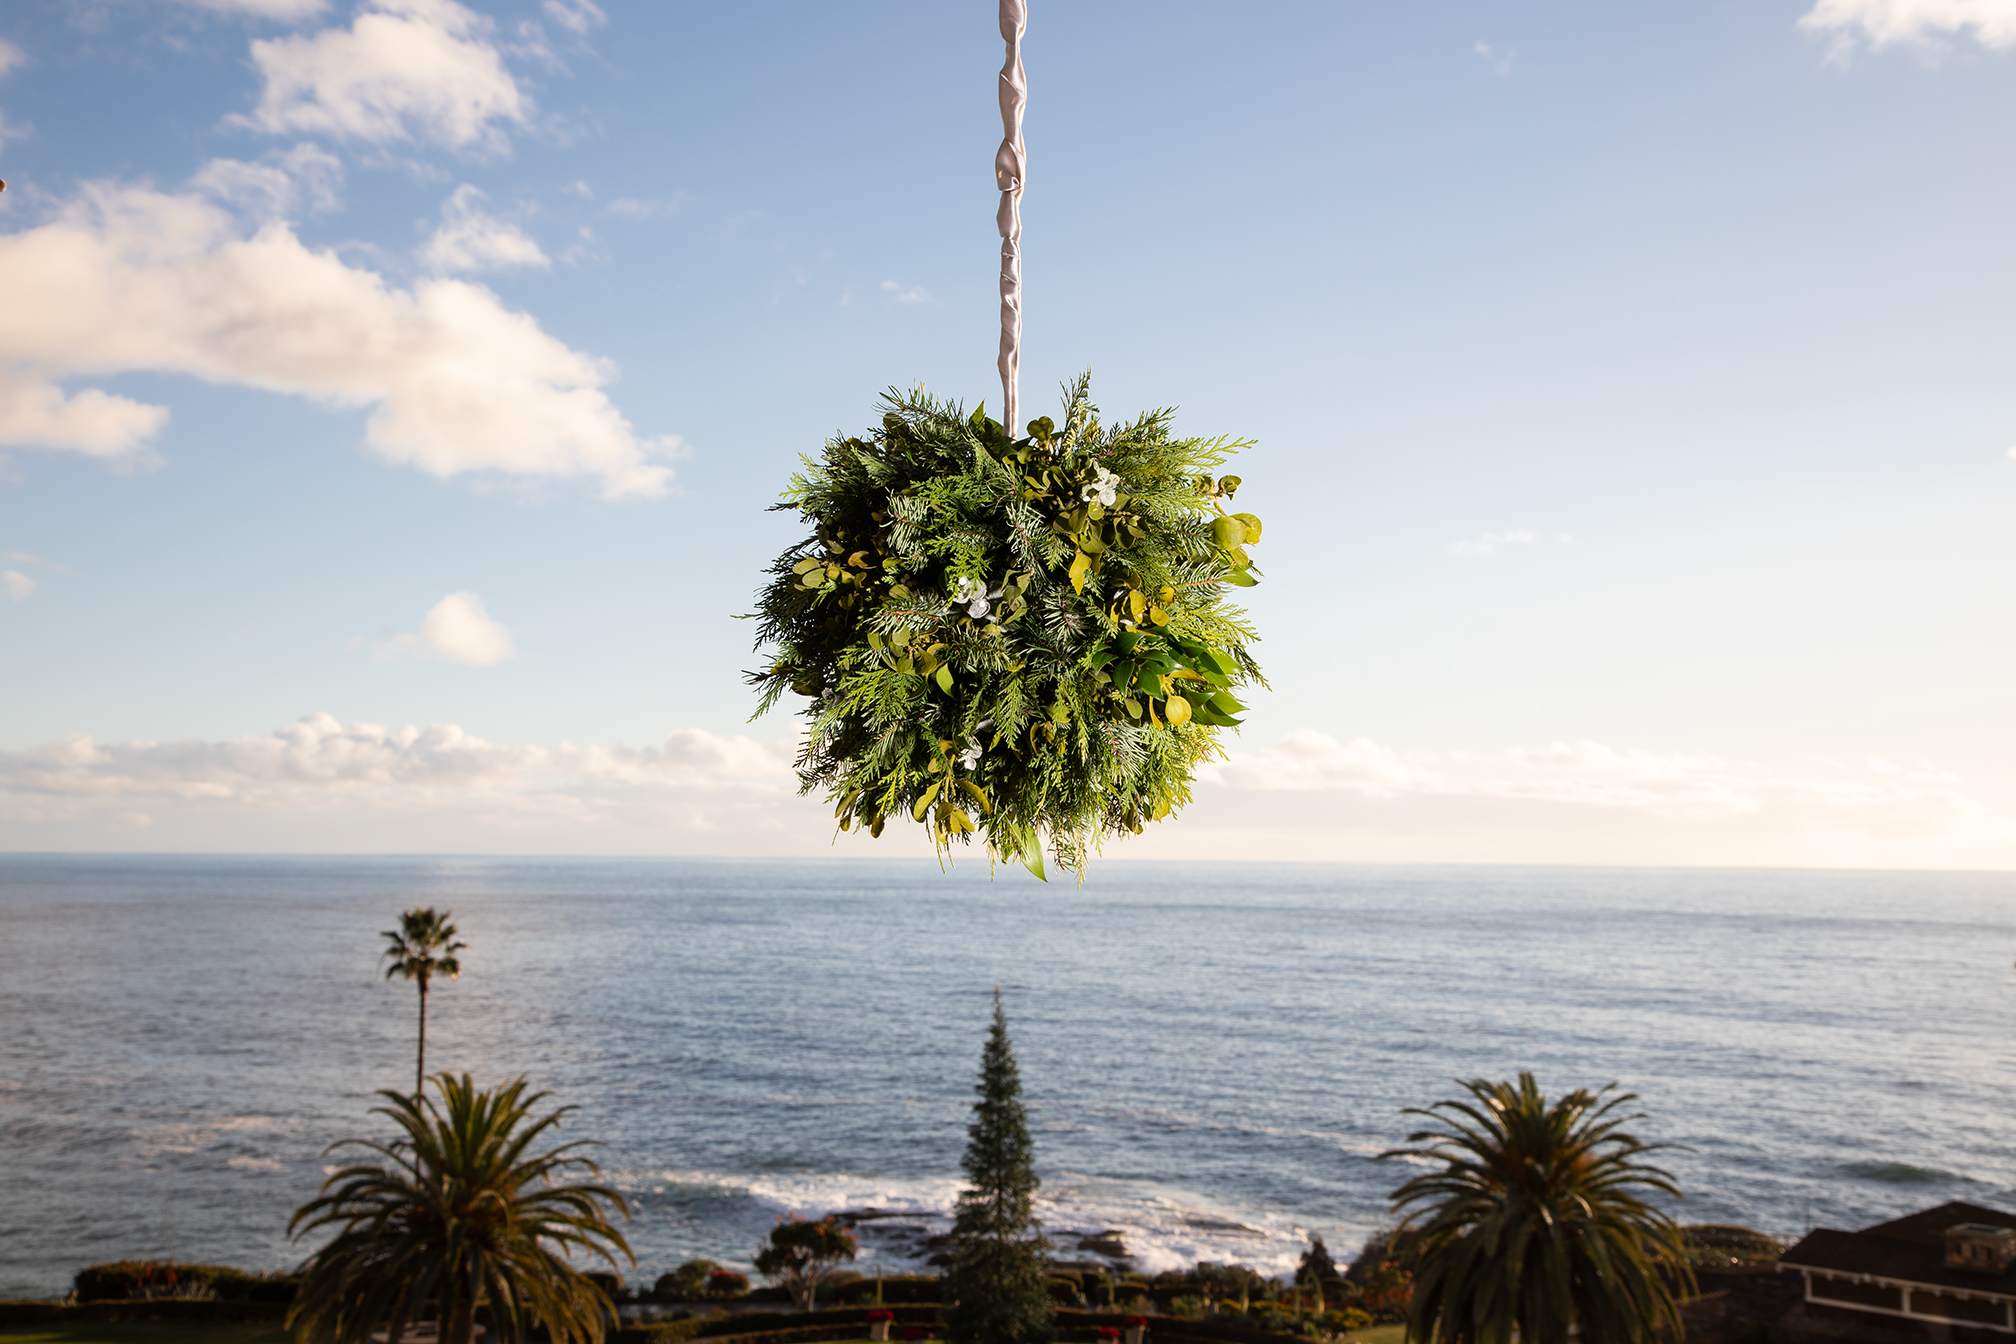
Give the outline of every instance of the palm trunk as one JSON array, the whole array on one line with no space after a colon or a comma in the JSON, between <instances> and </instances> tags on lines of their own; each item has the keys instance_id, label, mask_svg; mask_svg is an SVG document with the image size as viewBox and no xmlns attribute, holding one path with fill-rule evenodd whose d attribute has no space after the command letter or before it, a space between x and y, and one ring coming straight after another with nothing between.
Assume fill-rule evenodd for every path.
<instances>
[{"instance_id":1,"label":"palm trunk","mask_svg":"<svg viewBox=\"0 0 2016 1344\"><path fill-rule=\"evenodd\" d=\"M475 1303L471 1301L457 1301L452 1312L448 1313L442 1324L439 1344L473 1344L475 1328Z\"/></svg>"},{"instance_id":2,"label":"palm trunk","mask_svg":"<svg viewBox=\"0 0 2016 1344\"><path fill-rule=\"evenodd\" d=\"M428 987L427 980L423 977L419 981L418 1045L416 1059L416 1077L415 1098L416 1104L424 1097L424 1062L426 1038L426 1014Z\"/></svg>"}]
</instances>

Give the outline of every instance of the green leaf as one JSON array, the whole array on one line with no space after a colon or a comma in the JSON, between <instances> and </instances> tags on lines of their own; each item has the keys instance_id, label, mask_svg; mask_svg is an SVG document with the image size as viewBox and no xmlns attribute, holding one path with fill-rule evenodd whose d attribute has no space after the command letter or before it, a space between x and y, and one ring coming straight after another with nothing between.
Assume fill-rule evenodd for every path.
<instances>
[{"instance_id":1,"label":"green leaf","mask_svg":"<svg viewBox=\"0 0 2016 1344\"><path fill-rule=\"evenodd\" d=\"M1178 694L1170 694L1165 704L1165 713L1172 727L1180 727L1190 722L1193 712L1192 704L1185 696Z\"/></svg>"},{"instance_id":2,"label":"green leaf","mask_svg":"<svg viewBox=\"0 0 2016 1344\"><path fill-rule=\"evenodd\" d=\"M921 822L930 805L934 801L942 786L943 780L931 784L913 806L912 811L913 820Z\"/></svg>"},{"instance_id":3,"label":"green leaf","mask_svg":"<svg viewBox=\"0 0 2016 1344\"><path fill-rule=\"evenodd\" d=\"M937 667L934 674L934 678L940 690L950 694L953 688L953 676L949 665L940 663Z\"/></svg>"},{"instance_id":4,"label":"green leaf","mask_svg":"<svg viewBox=\"0 0 2016 1344\"><path fill-rule=\"evenodd\" d=\"M1076 554L1069 568L1069 578L1074 591L1082 594L1086 577L1090 571L1092 560L1081 548Z\"/></svg>"},{"instance_id":5,"label":"green leaf","mask_svg":"<svg viewBox=\"0 0 2016 1344\"><path fill-rule=\"evenodd\" d=\"M1230 571L1224 576L1223 581L1233 586L1242 587L1250 587L1257 586L1257 581L1243 568L1237 568Z\"/></svg>"}]
</instances>

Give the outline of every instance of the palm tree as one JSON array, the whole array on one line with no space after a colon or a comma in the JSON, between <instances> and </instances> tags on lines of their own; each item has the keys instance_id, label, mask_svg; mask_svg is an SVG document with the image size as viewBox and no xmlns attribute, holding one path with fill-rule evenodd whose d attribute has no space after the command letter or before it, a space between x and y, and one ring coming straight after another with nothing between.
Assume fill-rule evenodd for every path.
<instances>
[{"instance_id":1,"label":"palm tree","mask_svg":"<svg viewBox=\"0 0 2016 1344\"><path fill-rule=\"evenodd\" d=\"M612 1267L635 1258L611 1218L631 1212L620 1193L600 1183L568 1183L574 1175L597 1179L601 1172L576 1141L533 1154L532 1146L574 1108L562 1107L533 1118L547 1093L527 1093L523 1077L490 1092L477 1089L468 1078L440 1074L434 1080L439 1097L412 1098L386 1089L373 1113L391 1119L400 1134L388 1142L351 1138L328 1150L358 1149L367 1155L329 1175L317 1197L296 1211L288 1227L293 1238L332 1228L335 1236L311 1256L286 1322L300 1344L366 1344L375 1331L396 1344L407 1326L427 1317L440 1321L440 1344L472 1344L479 1310L500 1344L518 1344L535 1325L555 1344L599 1344L616 1314L609 1295L567 1257L596 1257Z\"/></svg>"},{"instance_id":2,"label":"palm tree","mask_svg":"<svg viewBox=\"0 0 2016 1344\"><path fill-rule=\"evenodd\" d=\"M415 1098L424 1092L427 998L433 976L439 975L458 980L461 970L458 955L467 945L457 940L458 931L450 921L451 912L425 907L408 910L401 915L399 929L382 931L387 944L381 955L386 965L386 979L403 978L417 982L419 1003Z\"/></svg>"},{"instance_id":3,"label":"palm tree","mask_svg":"<svg viewBox=\"0 0 2016 1344\"><path fill-rule=\"evenodd\" d=\"M1679 1299L1692 1288L1678 1225L1650 1199L1677 1199L1681 1194L1671 1175L1641 1159L1666 1146L1643 1144L1622 1128L1643 1116L1618 1113L1635 1095L1577 1090L1550 1103L1529 1072L1516 1083L1464 1080L1465 1097L1406 1112L1433 1122L1408 1137L1409 1147L1385 1154L1434 1164L1393 1192L1393 1206L1407 1218L1415 1280L1408 1325L1409 1339L1450 1344L1558 1344L1575 1337L1607 1344L1636 1344L1680 1329Z\"/></svg>"}]
</instances>

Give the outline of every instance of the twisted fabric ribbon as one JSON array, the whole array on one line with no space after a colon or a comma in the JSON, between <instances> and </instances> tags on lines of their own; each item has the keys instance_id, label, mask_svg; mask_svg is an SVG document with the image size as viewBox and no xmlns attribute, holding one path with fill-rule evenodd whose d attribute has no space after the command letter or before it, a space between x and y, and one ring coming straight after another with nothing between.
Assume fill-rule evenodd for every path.
<instances>
[{"instance_id":1,"label":"twisted fabric ribbon","mask_svg":"<svg viewBox=\"0 0 2016 1344\"><path fill-rule=\"evenodd\" d=\"M997 228L1002 240L1000 278L1000 344L997 364L1004 387L1004 424L1012 438L1019 432L1018 409L1019 350L1021 334L1021 227L1020 202L1026 171L1022 125L1027 89L1019 45L1027 23L1026 0L1000 0L1000 30L1006 44L1006 57L999 78L999 103L1005 135L995 160L996 179L1001 198L997 213Z\"/></svg>"}]
</instances>

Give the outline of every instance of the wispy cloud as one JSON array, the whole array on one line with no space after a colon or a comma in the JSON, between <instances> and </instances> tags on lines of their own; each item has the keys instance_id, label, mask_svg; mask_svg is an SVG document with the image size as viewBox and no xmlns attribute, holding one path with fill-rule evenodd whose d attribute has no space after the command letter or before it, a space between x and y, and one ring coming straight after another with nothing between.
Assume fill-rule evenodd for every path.
<instances>
[{"instance_id":1,"label":"wispy cloud","mask_svg":"<svg viewBox=\"0 0 2016 1344\"><path fill-rule=\"evenodd\" d=\"M549 20L577 35L584 35L607 24L607 15L594 0L545 0L542 7Z\"/></svg>"},{"instance_id":2,"label":"wispy cloud","mask_svg":"<svg viewBox=\"0 0 2016 1344\"><path fill-rule=\"evenodd\" d=\"M330 211L338 207L344 172L338 157L312 144L303 144L270 154L257 162L224 158L210 160L191 178L191 186L198 192L260 218L292 219L307 211Z\"/></svg>"},{"instance_id":3,"label":"wispy cloud","mask_svg":"<svg viewBox=\"0 0 2016 1344\"><path fill-rule=\"evenodd\" d=\"M21 602L26 600L36 591L38 584L34 578L17 568L0 569L0 595L12 602Z\"/></svg>"},{"instance_id":4,"label":"wispy cloud","mask_svg":"<svg viewBox=\"0 0 2016 1344\"><path fill-rule=\"evenodd\" d=\"M4 38L0 38L0 77L4 77L26 63L26 54L18 45Z\"/></svg>"},{"instance_id":5,"label":"wispy cloud","mask_svg":"<svg viewBox=\"0 0 2016 1344\"><path fill-rule=\"evenodd\" d=\"M469 273L520 268L546 269L552 264L537 242L518 225L488 210L484 193L473 185L463 184L443 204L440 223L421 250L421 259L434 271Z\"/></svg>"},{"instance_id":6,"label":"wispy cloud","mask_svg":"<svg viewBox=\"0 0 2016 1344\"><path fill-rule=\"evenodd\" d=\"M1551 545L1571 545L1574 539L1570 534L1561 532L1548 532L1532 529L1508 529L1485 532L1451 543L1449 548L1451 553L1459 558L1474 559L1487 557L1508 551Z\"/></svg>"},{"instance_id":7,"label":"wispy cloud","mask_svg":"<svg viewBox=\"0 0 2016 1344\"><path fill-rule=\"evenodd\" d=\"M900 305L918 305L930 303L932 297L929 291L922 286L903 283L892 279L881 281L879 288L887 301Z\"/></svg>"},{"instance_id":8,"label":"wispy cloud","mask_svg":"<svg viewBox=\"0 0 2016 1344\"><path fill-rule=\"evenodd\" d=\"M328 9L328 0L180 0L183 4L213 12L281 23L292 23L318 17Z\"/></svg>"},{"instance_id":9,"label":"wispy cloud","mask_svg":"<svg viewBox=\"0 0 2016 1344\"><path fill-rule=\"evenodd\" d=\"M608 215L628 220L647 220L664 218L677 214L685 208L688 199L682 194L676 194L668 198L660 199L645 199L627 196L612 198L605 208Z\"/></svg>"},{"instance_id":10,"label":"wispy cloud","mask_svg":"<svg viewBox=\"0 0 2016 1344\"><path fill-rule=\"evenodd\" d=\"M429 609L417 631L399 634L379 646L379 657L391 659L420 656L477 667L496 666L515 654L515 644L507 628L490 616L480 596L464 591L446 595Z\"/></svg>"},{"instance_id":11,"label":"wispy cloud","mask_svg":"<svg viewBox=\"0 0 2016 1344\"><path fill-rule=\"evenodd\" d=\"M565 345L484 287L435 277L406 288L331 251L311 249L285 223L249 221L195 185L181 192L101 181L87 185L46 224L0 236L0 273L10 277L10 300L0 307L0 443L68 450L108 459L139 455L161 430L169 410L94 388L70 390L65 381L133 372L174 374L301 397L319 406L366 409L365 442L378 455L440 477L482 472L517 478L588 478L610 496L663 494L670 486L677 438L641 435L608 398L609 363Z\"/></svg>"},{"instance_id":12,"label":"wispy cloud","mask_svg":"<svg viewBox=\"0 0 2016 1344\"><path fill-rule=\"evenodd\" d=\"M1501 48L1480 39L1472 43L1472 53L1501 78L1509 76L1515 67L1518 53L1515 48Z\"/></svg>"},{"instance_id":13,"label":"wispy cloud","mask_svg":"<svg viewBox=\"0 0 2016 1344\"><path fill-rule=\"evenodd\" d=\"M1844 54L1862 43L1874 50L1895 45L1924 45L1944 40L1970 38L1991 51L2016 48L2016 4L2008 0L1817 0L1799 22L1801 29L1834 38L1836 54Z\"/></svg>"}]
</instances>

